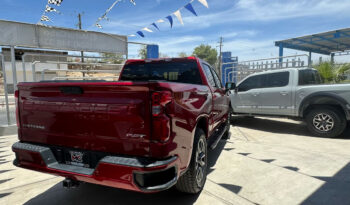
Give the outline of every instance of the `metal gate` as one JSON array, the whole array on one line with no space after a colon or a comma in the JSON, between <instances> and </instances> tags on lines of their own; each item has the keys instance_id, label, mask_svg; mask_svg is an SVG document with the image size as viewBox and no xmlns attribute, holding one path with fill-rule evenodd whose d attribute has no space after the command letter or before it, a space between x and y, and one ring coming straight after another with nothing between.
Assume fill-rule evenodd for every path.
<instances>
[{"instance_id":1,"label":"metal gate","mask_svg":"<svg viewBox=\"0 0 350 205\"><path fill-rule=\"evenodd\" d=\"M123 65L126 59L124 58L116 58L96 56L84 56L84 62L81 62L82 57L78 55L59 54L37 53L25 53L13 62L9 53L4 52L4 48L1 54L0 52L1 68L0 81L0 126L14 125L16 123L15 114L15 99L14 97L15 83L20 82L33 82L53 80L89 80L96 79L110 81L117 81ZM15 63L17 68L16 72L13 72L12 67L12 63ZM121 63L110 63L116 61Z\"/></svg>"}]
</instances>

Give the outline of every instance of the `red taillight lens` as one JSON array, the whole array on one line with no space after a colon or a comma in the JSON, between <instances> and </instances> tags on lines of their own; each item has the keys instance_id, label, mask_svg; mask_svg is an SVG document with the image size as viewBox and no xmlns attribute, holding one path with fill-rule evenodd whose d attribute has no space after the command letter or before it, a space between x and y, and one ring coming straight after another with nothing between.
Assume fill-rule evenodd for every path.
<instances>
[{"instance_id":1,"label":"red taillight lens","mask_svg":"<svg viewBox=\"0 0 350 205\"><path fill-rule=\"evenodd\" d=\"M166 115L162 115L162 116L155 117L153 118L152 127L152 140L159 142L163 142L161 143L168 141L168 140L170 136L170 117L169 119Z\"/></svg>"},{"instance_id":2,"label":"red taillight lens","mask_svg":"<svg viewBox=\"0 0 350 205\"><path fill-rule=\"evenodd\" d=\"M154 92L152 95L152 114L153 116L157 116L163 113L163 111L166 105L170 103L172 100L172 93L168 91L162 91L160 92Z\"/></svg>"},{"instance_id":3,"label":"red taillight lens","mask_svg":"<svg viewBox=\"0 0 350 205\"><path fill-rule=\"evenodd\" d=\"M16 90L14 94L15 98L16 115L16 121L18 129L20 125L19 120L19 103L18 105L19 101L18 99L19 97L19 90Z\"/></svg>"},{"instance_id":4,"label":"red taillight lens","mask_svg":"<svg viewBox=\"0 0 350 205\"><path fill-rule=\"evenodd\" d=\"M170 118L166 115L165 110L167 105L172 102L173 98L171 92L167 91L159 91L161 92L156 92L152 93L152 117L153 115L152 122L152 140L154 140L160 142L165 142L169 139L170 135Z\"/></svg>"}]
</instances>

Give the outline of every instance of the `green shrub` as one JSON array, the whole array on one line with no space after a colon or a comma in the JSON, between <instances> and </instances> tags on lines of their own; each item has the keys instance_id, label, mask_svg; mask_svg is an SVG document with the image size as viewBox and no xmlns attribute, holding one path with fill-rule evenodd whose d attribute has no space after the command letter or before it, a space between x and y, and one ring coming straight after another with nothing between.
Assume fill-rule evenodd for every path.
<instances>
[{"instance_id":1,"label":"green shrub","mask_svg":"<svg viewBox=\"0 0 350 205\"><path fill-rule=\"evenodd\" d=\"M325 83L340 83L345 81L346 79L346 74L350 73L350 64L335 65L329 62L324 62L314 67L317 69L323 79Z\"/></svg>"}]
</instances>

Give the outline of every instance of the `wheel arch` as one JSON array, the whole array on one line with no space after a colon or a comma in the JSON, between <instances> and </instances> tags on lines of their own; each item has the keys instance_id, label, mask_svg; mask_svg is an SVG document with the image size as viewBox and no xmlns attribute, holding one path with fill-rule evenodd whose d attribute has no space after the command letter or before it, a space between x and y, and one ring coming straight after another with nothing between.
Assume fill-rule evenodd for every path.
<instances>
[{"instance_id":1,"label":"wheel arch","mask_svg":"<svg viewBox=\"0 0 350 205\"><path fill-rule=\"evenodd\" d=\"M194 135L197 129L199 128L203 130L206 136L207 139L209 135L209 117L205 115L201 115L203 116L198 117L196 126L194 131L193 138L194 136Z\"/></svg>"},{"instance_id":2,"label":"wheel arch","mask_svg":"<svg viewBox=\"0 0 350 205\"><path fill-rule=\"evenodd\" d=\"M342 113L344 113L345 117L348 119L350 118L349 114L347 111L346 104L347 106L347 101L338 95L334 93L328 92L317 92L306 97L301 103L299 109L299 115L303 118L307 115L309 111L315 107L324 106L329 106L335 108Z\"/></svg>"}]
</instances>

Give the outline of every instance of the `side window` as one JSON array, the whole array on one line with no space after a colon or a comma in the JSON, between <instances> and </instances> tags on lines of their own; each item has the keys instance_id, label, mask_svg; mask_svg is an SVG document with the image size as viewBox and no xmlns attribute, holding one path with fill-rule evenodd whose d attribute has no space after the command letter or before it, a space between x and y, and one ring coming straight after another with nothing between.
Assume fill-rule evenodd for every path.
<instances>
[{"instance_id":1,"label":"side window","mask_svg":"<svg viewBox=\"0 0 350 205\"><path fill-rule=\"evenodd\" d=\"M300 70L299 73L299 83L298 83L300 86L305 85L310 85L321 84L321 80L320 76L317 71L313 70Z\"/></svg>"},{"instance_id":2,"label":"side window","mask_svg":"<svg viewBox=\"0 0 350 205\"><path fill-rule=\"evenodd\" d=\"M207 65L203 64L202 65L204 71L209 84L213 87L216 87L215 81L213 76L211 72L209 67Z\"/></svg>"},{"instance_id":3,"label":"side window","mask_svg":"<svg viewBox=\"0 0 350 205\"><path fill-rule=\"evenodd\" d=\"M264 75L256 75L258 76L254 76L250 77L241 83L238 87L238 92L243 92L248 91L252 89L261 88L262 86Z\"/></svg>"},{"instance_id":4,"label":"side window","mask_svg":"<svg viewBox=\"0 0 350 205\"><path fill-rule=\"evenodd\" d=\"M265 79L263 87L266 88L280 87L284 87L288 85L289 83L289 79L290 73L288 72L280 72L278 73L267 74L266 77L266 81Z\"/></svg>"},{"instance_id":5,"label":"side window","mask_svg":"<svg viewBox=\"0 0 350 205\"><path fill-rule=\"evenodd\" d=\"M212 67L211 70L214 77L214 79L218 88L223 88L222 84L216 72Z\"/></svg>"}]
</instances>

